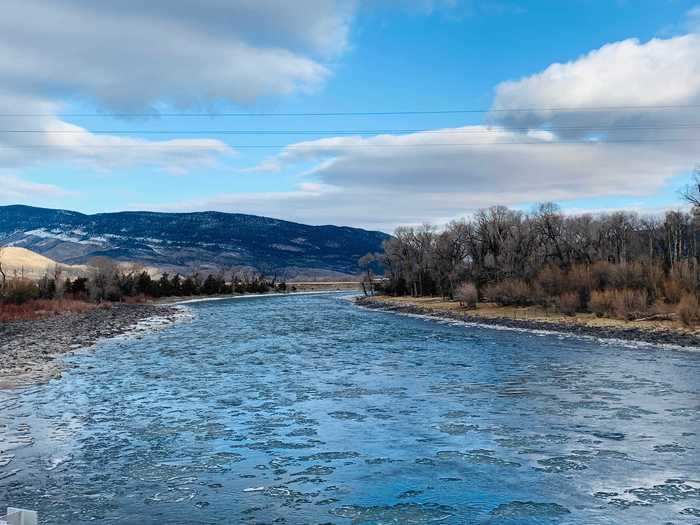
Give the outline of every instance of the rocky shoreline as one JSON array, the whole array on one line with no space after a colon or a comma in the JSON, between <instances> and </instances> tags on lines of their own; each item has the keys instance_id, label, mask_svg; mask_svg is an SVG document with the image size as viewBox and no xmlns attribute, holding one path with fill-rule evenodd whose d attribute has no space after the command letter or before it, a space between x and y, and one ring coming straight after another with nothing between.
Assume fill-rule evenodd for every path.
<instances>
[{"instance_id":1,"label":"rocky shoreline","mask_svg":"<svg viewBox=\"0 0 700 525\"><path fill-rule=\"evenodd\" d=\"M423 315L437 319L446 319L478 324L530 330L545 330L604 339L617 339L627 341L663 345L672 345L682 347L695 347L700 348L700 337L668 330L648 330L631 327L598 327L575 324L536 320L515 319L504 317L488 317L459 312L429 308L413 304L400 304L388 301L375 297L361 297L356 300L356 304L368 308L399 313Z\"/></svg>"},{"instance_id":2,"label":"rocky shoreline","mask_svg":"<svg viewBox=\"0 0 700 525\"><path fill-rule=\"evenodd\" d=\"M160 325L175 322L182 311L176 307L150 304L114 304L107 308L97 308L84 313L68 313L35 320L0 323L0 389L18 387L48 380L61 375L62 365L60 356L92 346L100 340L128 333L138 325L151 319L157 319Z\"/></svg>"}]
</instances>

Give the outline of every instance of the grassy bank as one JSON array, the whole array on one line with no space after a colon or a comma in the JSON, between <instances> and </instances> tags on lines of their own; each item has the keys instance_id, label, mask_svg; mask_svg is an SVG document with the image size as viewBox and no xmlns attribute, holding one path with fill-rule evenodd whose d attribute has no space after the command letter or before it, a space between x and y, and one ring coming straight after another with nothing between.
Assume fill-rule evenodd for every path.
<instances>
[{"instance_id":1,"label":"grassy bank","mask_svg":"<svg viewBox=\"0 0 700 525\"><path fill-rule=\"evenodd\" d=\"M37 299L35 300L29 300L21 304L9 303L0 303L0 322L24 321L35 320L51 316L72 313L85 313L98 308L109 308L109 303L97 304L80 300L64 299Z\"/></svg>"},{"instance_id":2,"label":"grassy bank","mask_svg":"<svg viewBox=\"0 0 700 525\"><path fill-rule=\"evenodd\" d=\"M599 317L591 313L581 313L574 316L551 312L540 306L515 307L511 306L499 306L494 303L479 303L476 308L465 309L459 302L437 298L426 298L379 296L359 299L358 303L365 306L405 313L412 313L444 318L519 328L542 329L608 338L615 338L656 343L665 343L683 346L700 346L700 330L685 326L677 319L661 319L652 317L645 320L627 320Z\"/></svg>"}]
</instances>

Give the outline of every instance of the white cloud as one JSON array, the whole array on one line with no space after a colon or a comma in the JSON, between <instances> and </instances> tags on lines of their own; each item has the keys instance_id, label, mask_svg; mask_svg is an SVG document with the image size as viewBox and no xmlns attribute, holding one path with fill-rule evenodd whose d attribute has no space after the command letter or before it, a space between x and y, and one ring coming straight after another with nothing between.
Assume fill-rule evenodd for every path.
<instances>
[{"instance_id":1,"label":"white cloud","mask_svg":"<svg viewBox=\"0 0 700 525\"><path fill-rule=\"evenodd\" d=\"M60 119L61 100L69 99L93 102L99 108L119 112L150 112L161 106L210 108L222 103L249 104L263 97L315 91L331 73L325 63L346 49L349 26L356 8L356 0L299 0L291 3L272 0L203 1L173 0L104 0L97 4L88 0L6 0L0 18L0 129L40 131L36 133L0 133L0 167L18 168L40 162L66 161L107 169L117 166L154 165L179 174L195 166L211 165L219 155L232 154L231 149L217 139L153 140L91 133Z\"/></svg>"},{"instance_id":2,"label":"white cloud","mask_svg":"<svg viewBox=\"0 0 700 525\"><path fill-rule=\"evenodd\" d=\"M72 193L57 186L49 184L34 183L20 178L13 174L4 174L0 173L0 202L5 203L13 203L18 201L35 202L41 202L45 199L66 197Z\"/></svg>"},{"instance_id":3,"label":"white cloud","mask_svg":"<svg viewBox=\"0 0 700 525\"><path fill-rule=\"evenodd\" d=\"M389 229L398 224L447 220L491 204L519 205L542 200L564 200L605 195L642 196L655 192L671 177L691 168L696 161L700 129L687 125L698 110L590 112L586 108L618 106L687 106L700 104L700 34L690 34L642 43L633 39L609 44L565 64L555 64L527 78L505 82L496 87L494 107L512 110L495 112L489 117L494 127L472 126L399 136L338 137L295 144L248 171L273 172L313 164L296 191L228 194L163 207L169 209L217 209L269 215L315 223L334 222ZM2 126L67 132L30 137L41 147L27 154L27 137L0 133L0 166L20 167L32 162L70 160L102 167L151 164L176 172L215 162L218 156L234 153L223 143L213 139L149 141L134 137L98 135L60 120L58 99L92 100L98 107L121 111L146 111L162 105L213 108L220 102L246 104L265 97L314 92L331 74L329 64L347 48L350 25L359 6L371 6L370 0L253 0L192 2L184 0L101 0L6 0L0 20L0 114L23 113L46 116L3 118ZM450 0L402 0L396 3L426 12L472 5ZM30 191L24 180L6 182L6 195ZM521 108L567 107L573 111L514 111ZM62 190L38 184L37 193ZM599 143L576 143L594 137ZM653 142L662 137L673 141Z\"/></svg>"},{"instance_id":4,"label":"white cloud","mask_svg":"<svg viewBox=\"0 0 700 525\"><path fill-rule=\"evenodd\" d=\"M178 175L194 167L212 165L220 156L233 154L232 149L219 140L207 139L182 139L149 141L139 138L92 133L86 129L64 121L53 115L59 111L58 104L25 96L9 95L0 91L0 138L0 167L19 168L39 164L63 161L102 170L118 167L127 167L149 165ZM18 107L30 114L44 116L6 116L17 112ZM38 133L7 133L12 130L38 131Z\"/></svg>"},{"instance_id":5,"label":"white cloud","mask_svg":"<svg viewBox=\"0 0 700 525\"><path fill-rule=\"evenodd\" d=\"M499 85L496 92L495 108L574 108L566 113L542 110L493 113L499 124L492 127L473 126L396 136L336 137L293 144L252 169L260 171L274 171L315 162L307 178L321 185L322 192L297 191L292 198L280 199L277 194L229 195L187 205L199 208L217 206L232 210L246 210L253 200L259 212L318 223L331 216L344 223L389 229L398 224L448 220L491 204L522 205L545 200L563 201L604 196L641 197L655 194L671 177L690 171L698 160L698 110L589 112L590 107L670 105L689 106L700 103L700 36L687 35L663 40L656 39L643 44L633 39L607 45L567 64L555 64L528 78Z\"/></svg>"},{"instance_id":6,"label":"white cloud","mask_svg":"<svg viewBox=\"0 0 700 525\"><path fill-rule=\"evenodd\" d=\"M44 98L52 98L66 94L84 97L116 110L141 110L166 101L181 106L200 105L207 106L219 100L246 104L262 97L316 89L330 73L319 61L345 49L353 3L341 0L302 0L291 2L260 0L191 2L183 0L154 1L146 2L106 0L96 3L86 0L6 0L0 20L0 79L6 88Z\"/></svg>"},{"instance_id":7,"label":"white cloud","mask_svg":"<svg viewBox=\"0 0 700 525\"><path fill-rule=\"evenodd\" d=\"M172 173L183 173L193 167L212 165L219 156L234 153L222 141L210 139L146 140L140 138L97 134L59 119L62 99L79 100L113 112L155 112L160 107L212 109L221 103L250 104L262 98L313 92L331 75L327 64L347 49L351 22L363 0L296 0L288 3L277 0L148 0L100 0L5 0L0 18L0 129L35 131L31 133L0 133L0 167L18 168L44 162L66 161L103 170L119 166L158 166ZM451 0L401 0L403 5L419 5L429 10L453 5Z\"/></svg>"},{"instance_id":8,"label":"white cloud","mask_svg":"<svg viewBox=\"0 0 700 525\"><path fill-rule=\"evenodd\" d=\"M627 143L587 143L552 140L551 135L533 136L500 128L469 127L400 136L342 137L305 142L290 146L266 163L286 167L316 161L316 168L308 175L318 184L313 191L303 188L289 195L272 193L219 196L213 199L180 204L185 209L204 209L211 208L260 213L316 223L327 222L329 217L338 222L388 230L400 224L417 224L427 220L442 222L468 213L477 208L498 204L517 206L545 200L562 201L603 196L639 197L655 193L671 176L693 167L695 149L686 144L666 145Z\"/></svg>"},{"instance_id":9,"label":"white cloud","mask_svg":"<svg viewBox=\"0 0 700 525\"><path fill-rule=\"evenodd\" d=\"M519 80L503 82L497 86L494 107L504 111L494 112L491 116L492 121L514 128L537 128L546 124L558 129L561 136L578 137L615 127L616 131L609 133L609 137L618 139L631 136L630 127L634 127L633 138L658 136L660 127L668 128L690 120L698 111L687 108L671 109L678 106L700 105L700 35L688 34L668 39L653 39L643 44L634 39L608 44L568 63L554 63L541 72ZM666 109L592 111L588 108L633 107L666 106ZM552 111L540 108L566 108L572 111ZM531 107L532 111L521 111Z\"/></svg>"}]
</instances>

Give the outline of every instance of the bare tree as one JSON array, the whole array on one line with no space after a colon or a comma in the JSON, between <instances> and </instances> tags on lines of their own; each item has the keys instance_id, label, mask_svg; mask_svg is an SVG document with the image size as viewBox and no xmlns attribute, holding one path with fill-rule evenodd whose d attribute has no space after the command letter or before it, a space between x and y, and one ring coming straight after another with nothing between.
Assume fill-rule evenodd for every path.
<instances>
[{"instance_id":1,"label":"bare tree","mask_svg":"<svg viewBox=\"0 0 700 525\"><path fill-rule=\"evenodd\" d=\"M55 264L53 271L53 276L52 276L55 286L55 294L58 299L63 298L64 288L64 282L62 281L63 267L59 264Z\"/></svg>"},{"instance_id":2,"label":"bare tree","mask_svg":"<svg viewBox=\"0 0 700 525\"><path fill-rule=\"evenodd\" d=\"M0 246L0 269L1 287L0 289L4 290L6 287L6 274L3 268L2 261L3 263L3 254L5 250L4 246Z\"/></svg>"},{"instance_id":3,"label":"bare tree","mask_svg":"<svg viewBox=\"0 0 700 525\"><path fill-rule=\"evenodd\" d=\"M372 264L377 260L377 256L373 253L368 253L358 259L358 266L366 272L361 282L364 294L373 296L375 292L374 287L374 283L372 273ZM369 289L369 295L365 284L366 282Z\"/></svg>"},{"instance_id":4,"label":"bare tree","mask_svg":"<svg viewBox=\"0 0 700 525\"><path fill-rule=\"evenodd\" d=\"M627 266L642 263L651 289L657 290L663 287L662 281L681 266L700 283L700 267L697 263L697 222L694 215L683 211L669 212L663 217L641 218L633 212L617 212L605 215L566 216L554 205L545 203L529 214L503 207L496 207L477 211L472 219L450 224L441 230L428 225L417 228L398 228L393 237L384 243L384 253L380 258L385 270L387 293L399 295L433 295L452 296L461 282L469 281L477 287L512 279L533 283L545 268L565 275L577 266L589 267L600 263ZM610 271L626 272L625 268Z\"/></svg>"},{"instance_id":5,"label":"bare tree","mask_svg":"<svg viewBox=\"0 0 700 525\"><path fill-rule=\"evenodd\" d=\"M107 299L114 290L115 286L114 280L118 270L118 267L115 262L107 257L99 256L91 259L89 263L91 267L90 278L90 294L93 299L100 300Z\"/></svg>"},{"instance_id":6,"label":"bare tree","mask_svg":"<svg viewBox=\"0 0 700 525\"><path fill-rule=\"evenodd\" d=\"M700 165L695 167L690 183L681 190L681 196L685 201L689 203L694 207L700 207Z\"/></svg>"}]
</instances>

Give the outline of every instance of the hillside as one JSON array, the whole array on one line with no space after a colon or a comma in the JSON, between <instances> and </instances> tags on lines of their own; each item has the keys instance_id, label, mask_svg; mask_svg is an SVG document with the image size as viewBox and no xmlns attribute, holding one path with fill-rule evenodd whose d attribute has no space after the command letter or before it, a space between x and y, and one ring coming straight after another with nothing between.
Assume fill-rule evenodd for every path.
<instances>
[{"instance_id":1,"label":"hillside","mask_svg":"<svg viewBox=\"0 0 700 525\"><path fill-rule=\"evenodd\" d=\"M0 252L0 260L3 269L7 276L20 275L34 279L39 278L46 274L53 275L57 262L49 258L24 248L16 247L4 247ZM87 272L87 267L82 265L66 265L60 264L63 277L74 277Z\"/></svg>"},{"instance_id":2,"label":"hillside","mask_svg":"<svg viewBox=\"0 0 700 525\"><path fill-rule=\"evenodd\" d=\"M59 262L69 264L83 264L96 256L106 256L122 262L136 262L170 271L186 272L195 269L205 271L221 268L252 267L266 271L286 271L288 278L297 275L329 276L358 273L357 259L368 252L381 250L382 242L390 236L383 233L347 227L329 226L312 226L258 216L215 212L175 213L141 212L122 212L87 215L78 212L14 205L0 207L0 245L26 248Z\"/></svg>"}]
</instances>

